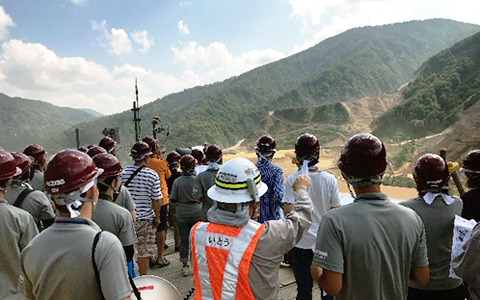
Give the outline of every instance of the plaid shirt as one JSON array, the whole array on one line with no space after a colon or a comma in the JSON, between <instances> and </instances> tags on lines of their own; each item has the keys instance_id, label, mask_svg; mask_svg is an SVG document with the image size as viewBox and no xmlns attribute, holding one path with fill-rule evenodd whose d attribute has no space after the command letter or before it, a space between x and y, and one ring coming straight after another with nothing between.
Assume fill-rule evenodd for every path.
<instances>
[{"instance_id":1,"label":"plaid shirt","mask_svg":"<svg viewBox=\"0 0 480 300\"><path fill-rule=\"evenodd\" d=\"M285 189L284 184L284 177L283 170L279 167L274 165L271 161L262 159L255 163L261 174L261 179L268 187L268 191L264 195L260 197L258 222L262 223L269 220L275 220L280 219L280 214L279 210L282 206L281 202L283 198Z\"/></svg>"}]
</instances>

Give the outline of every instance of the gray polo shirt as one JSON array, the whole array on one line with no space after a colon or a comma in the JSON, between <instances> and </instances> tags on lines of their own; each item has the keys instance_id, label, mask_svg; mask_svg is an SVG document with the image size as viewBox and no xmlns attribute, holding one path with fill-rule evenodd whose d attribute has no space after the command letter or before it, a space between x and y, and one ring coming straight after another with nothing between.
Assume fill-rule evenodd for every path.
<instances>
[{"instance_id":1,"label":"gray polo shirt","mask_svg":"<svg viewBox=\"0 0 480 300\"><path fill-rule=\"evenodd\" d=\"M39 233L32 216L28 212L10 205L4 200L0 200L0 234L1 238L0 247L0 299L24 299L26 298L17 291L20 275L20 251Z\"/></svg>"},{"instance_id":2,"label":"gray polo shirt","mask_svg":"<svg viewBox=\"0 0 480 300\"><path fill-rule=\"evenodd\" d=\"M449 278L449 272L451 257L452 244L454 221L455 215L460 215L462 211L462 201L457 197L453 197L454 201L451 205L447 205L443 200L441 196L437 196L430 206L420 197L401 202L399 204L413 209L419 215L423 222L425 229L427 240L428 257L430 265L430 282L425 286L421 286L412 281L408 284L416 289L433 290L442 290L453 289L461 285L463 281L452 278Z\"/></svg>"},{"instance_id":3,"label":"gray polo shirt","mask_svg":"<svg viewBox=\"0 0 480 300\"><path fill-rule=\"evenodd\" d=\"M119 193L115 201L115 204L125 208L130 212L135 210L135 204L129 191L124 185L121 185L121 187L119 191Z\"/></svg>"},{"instance_id":4,"label":"gray polo shirt","mask_svg":"<svg viewBox=\"0 0 480 300\"><path fill-rule=\"evenodd\" d=\"M109 231L118 237L122 244L122 246L128 246L136 244L136 236L131 214L124 208L115 204L109 200L99 198L96 208L92 216L92 220L103 230Z\"/></svg>"},{"instance_id":5,"label":"gray polo shirt","mask_svg":"<svg viewBox=\"0 0 480 300\"><path fill-rule=\"evenodd\" d=\"M74 219L59 217L55 223L31 241L21 254L21 266L25 283L26 294L27 298L42 299L101 299L100 290L96 281L92 261L92 248L94 237L100 229L93 221L80 217ZM118 238L110 232L103 231L98 242L95 254L95 261L99 271L101 284L101 290L106 299L122 299L131 295L131 289L128 279L124 250Z\"/></svg>"},{"instance_id":6,"label":"gray polo shirt","mask_svg":"<svg viewBox=\"0 0 480 300\"><path fill-rule=\"evenodd\" d=\"M194 198L193 194L193 190L196 179L196 176L191 174L184 174L176 179L173 184L172 190L170 196L170 200L173 202L178 202L178 205L176 209L176 216L178 222L185 222L188 220L196 219L199 220L204 220L205 216L202 210L202 204Z\"/></svg>"},{"instance_id":7,"label":"gray polo shirt","mask_svg":"<svg viewBox=\"0 0 480 300\"><path fill-rule=\"evenodd\" d=\"M414 211L391 202L384 193L360 194L354 203L328 212L322 217L319 228L313 263L327 270L342 274L343 285L336 299L365 300L406 299L410 271L412 266L428 266L425 231L420 218Z\"/></svg>"},{"instance_id":8,"label":"gray polo shirt","mask_svg":"<svg viewBox=\"0 0 480 300\"><path fill-rule=\"evenodd\" d=\"M38 170L35 170L34 172L34 176L30 183L33 189L43 191L43 179L44 175L42 171Z\"/></svg>"},{"instance_id":9,"label":"gray polo shirt","mask_svg":"<svg viewBox=\"0 0 480 300\"><path fill-rule=\"evenodd\" d=\"M35 190L26 196L20 207L21 208L29 212L33 217L38 226L40 221L41 220L52 219L56 216L49 199L43 191ZM29 187L23 182L21 186L11 186L5 194L5 198L7 198L9 202L12 206L22 191Z\"/></svg>"},{"instance_id":10,"label":"gray polo shirt","mask_svg":"<svg viewBox=\"0 0 480 300\"><path fill-rule=\"evenodd\" d=\"M196 179L194 187L193 195L196 197L200 197L202 202L202 211L206 216L207 211L212 207L213 201L207 194L208 189L214 185L216 176L218 170L209 169L199 174Z\"/></svg>"}]
</instances>

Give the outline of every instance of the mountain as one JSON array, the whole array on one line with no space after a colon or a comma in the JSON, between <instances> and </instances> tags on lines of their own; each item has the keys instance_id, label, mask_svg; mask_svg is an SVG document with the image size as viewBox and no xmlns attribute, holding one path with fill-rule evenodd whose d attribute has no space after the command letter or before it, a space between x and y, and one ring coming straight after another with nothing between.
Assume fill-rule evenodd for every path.
<instances>
[{"instance_id":1,"label":"mountain","mask_svg":"<svg viewBox=\"0 0 480 300\"><path fill-rule=\"evenodd\" d=\"M82 109L81 110L97 117L100 117L105 116L103 114L92 109L84 108Z\"/></svg>"},{"instance_id":2,"label":"mountain","mask_svg":"<svg viewBox=\"0 0 480 300\"><path fill-rule=\"evenodd\" d=\"M56 135L76 124L96 119L96 115L77 109L60 107L44 102L36 100L30 100L16 97L12 98L4 94L0 94L0 146L9 151L21 151L27 146L32 143L37 143L41 144L45 143L46 139Z\"/></svg>"},{"instance_id":3,"label":"mountain","mask_svg":"<svg viewBox=\"0 0 480 300\"><path fill-rule=\"evenodd\" d=\"M239 140L256 134L260 123L271 111L294 108L312 107L395 90L410 79L418 67L432 55L450 46L456 42L480 30L480 26L441 19L435 19L352 29L326 40L311 48L276 62L260 67L241 75L213 84L186 90L180 93L172 94L141 107L143 135L151 133L151 118L156 115L160 116L164 125L168 124L172 125L172 133L168 141L169 148L188 146L205 142L217 143L224 147L235 144ZM115 115L103 117L79 126L82 145L99 141L103 127L119 127L123 146L129 148L134 141L133 116L130 110ZM49 142L49 146L56 150L76 146L72 129L54 138Z\"/></svg>"},{"instance_id":4,"label":"mountain","mask_svg":"<svg viewBox=\"0 0 480 300\"><path fill-rule=\"evenodd\" d=\"M425 62L417 72L416 79L407 86L404 92L404 101L399 105L391 109L374 122L374 133L380 136L387 136L401 139L410 138L416 138L440 132L458 120L457 114L469 108L480 99L480 56L478 55L480 47L480 32L457 43L451 47L442 51Z\"/></svg>"}]
</instances>

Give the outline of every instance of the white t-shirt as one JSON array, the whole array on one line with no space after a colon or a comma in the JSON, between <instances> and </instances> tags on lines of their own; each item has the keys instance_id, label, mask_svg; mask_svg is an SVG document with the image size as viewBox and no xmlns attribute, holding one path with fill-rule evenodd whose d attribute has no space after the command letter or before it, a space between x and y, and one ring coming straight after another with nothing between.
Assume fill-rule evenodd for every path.
<instances>
[{"instance_id":1,"label":"white t-shirt","mask_svg":"<svg viewBox=\"0 0 480 300\"><path fill-rule=\"evenodd\" d=\"M338 185L335 177L331 174L325 171L319 171L317 172L309 172L308 174L311 180L310 186L308 192L313 204L314 210L314 216L310 227L296 246L297 248L308 249L313 249L315 245L319 225L321 218L325 213L333 208L341 207L338 191ZM294 204L295 197L294 196L293 184L297 176L301 174L299 170L288 177L285 182L285 191L282 203L290 204Z\"/></svg>"}]
</instances>

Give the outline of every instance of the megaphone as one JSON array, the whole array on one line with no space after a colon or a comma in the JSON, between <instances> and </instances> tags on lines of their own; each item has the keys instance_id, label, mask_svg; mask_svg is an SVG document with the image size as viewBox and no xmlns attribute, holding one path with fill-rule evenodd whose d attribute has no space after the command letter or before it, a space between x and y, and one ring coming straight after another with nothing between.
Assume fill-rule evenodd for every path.
<instances>
[{"instance_id":1,"label":"megaphone","mask_svg":"<svg viewBox=\"0 0 480 300\"><path fill-rule=\"evenodd\" d=\"M181 296L175 286L167 280L157 276L151 275L144 275L135 278L133 280L137 288L141 295L142 300L182 300ZM132 292L131 299L133 300L137 300L136 296Z\"/></svg>"}]
</instances>

